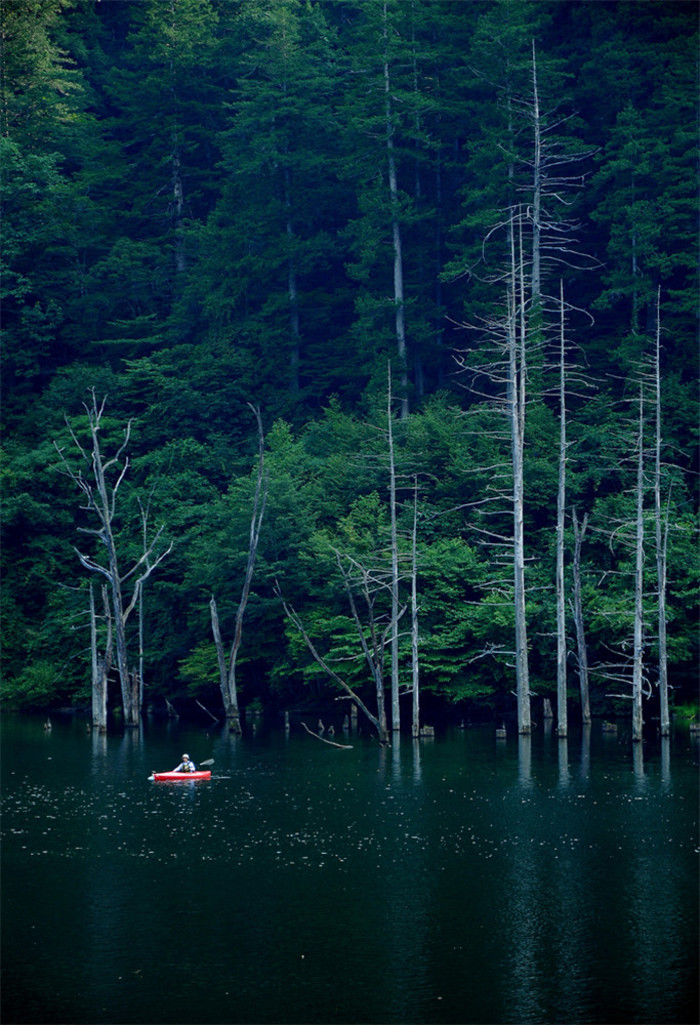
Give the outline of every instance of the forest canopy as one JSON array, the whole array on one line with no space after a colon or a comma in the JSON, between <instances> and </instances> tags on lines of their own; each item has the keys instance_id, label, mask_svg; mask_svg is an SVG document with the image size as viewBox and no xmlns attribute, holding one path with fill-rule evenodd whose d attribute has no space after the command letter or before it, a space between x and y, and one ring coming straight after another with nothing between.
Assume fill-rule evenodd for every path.
<instances>
[{"instance_id":1,"label":"forest canopy","mask_svg":"<svg viewBox=\"0 0 700 1025\"><path fill-rule=\"evenodd\" d=\"M697 702L698 636L698 207L698 8L688 0L1 0L1 97L3 381L2 559L3 701L18 707L89 704L97 651L102 652L109 707L124 704L116 655L104 662L121 614L139 703L200 702L220 715L219 666L210 610L213 597L227 646L241 626L236 675L241 702L282 709L338 694L329 666L372 708L392 677L407 694L417 665L425 708L463 716L514 712L515 692L568 701L580 722L579 677L586 652L593 714L625 710L637 686L649 719L656 717L666 663L672 707ZM94 484L96 441L107 469L104 507ZM250 565L252 522L265 484L254 565Z\"/></svg>"}]
</instances>

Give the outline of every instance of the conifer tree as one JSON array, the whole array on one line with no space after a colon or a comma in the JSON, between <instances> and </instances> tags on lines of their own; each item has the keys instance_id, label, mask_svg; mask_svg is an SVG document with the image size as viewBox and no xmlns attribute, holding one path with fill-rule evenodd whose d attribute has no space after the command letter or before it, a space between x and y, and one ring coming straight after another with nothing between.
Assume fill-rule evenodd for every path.
<instances>
[{"instance_id":1,"label":"conifer tree","mask_svg":"<svg viewBox=\"0 0 700 1025\"><path fill-rule=\"evenodd\" d=\"M333 236L337 229L339 198L335 170L338 146L334 108L333 52L322 6L310 6L298 0L254 0L241 8L237 23L239 52L236 56L237 81L227 100L228 122L219 139L223 150L221 196L204 235L199 287L207 290L201 300L211 332L229 341L237 334L248 353L257 394L286 412L303 398L323 332L338 332L330 314L337 302L328 286L337 270L338 252Z\"/></svg>"},{"instance_id":2,"label":"conifer tree","mask_svg":"<svg viewBox=\"0 0 700 1025\"><path fill-rule=\"evenodd\" d=\"M223 96L215 70L218 47L218 14L211 0L147 0L139 5L118 5L124 22L112 55L113 65L101 81L109 116L105 119L111 143L118 148L121 159L105 169L116 216L109 250L92 270L93 289L101 289L110 302L100 329L108 353L135 359L161 348L171 331L179 342L183 327L170 319L174 305L184 295L197 229L210 210L217 192L215 166L218 155L215 141L220 122Z\"/></svg>"},{"instance_id":3,"label":"conifer tree","mask_svg":"<svg viewBox=\"0 0 700 1025\"><path fill-rule=\"evenodd\" d=\"M386 354L392 354L401 419L408 417L411 392L422 390L422 360L418 339L434 335L435 295L426 300L422 268L435 262L436 254L418 239L435 235L435 204L429 205L423 196L429 179L437 202L435 155L440 145L436 130L437 98L430 72L437 72L431 38L436 26L432 8L396 0L372 0L357 4L357 16L347 53L351 76L344 97L344 113L347 123L344 174L357 195L357 211L346 228L351 250L348 270L359 286L353 335L379 381Z\"/></svg>"}]
</instances>

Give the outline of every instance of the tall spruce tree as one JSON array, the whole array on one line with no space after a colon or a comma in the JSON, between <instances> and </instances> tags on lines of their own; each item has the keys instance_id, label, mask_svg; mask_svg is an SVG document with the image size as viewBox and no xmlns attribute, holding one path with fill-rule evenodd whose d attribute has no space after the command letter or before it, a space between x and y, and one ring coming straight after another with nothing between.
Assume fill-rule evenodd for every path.
<instances>
[{"instance_id":1,"label":"tall spruce tree","mask_svg":"<svg viewBox=\"0 0 700 1025\"><path fill-rule=\"evenodd\" d=\"M337 339L341 317L334 317L338 301L331 286L338 273L338 254L335 239L342 200L336 181L338 126L334 116L334 56L322 6L310 6L300 0L254 0L241 8L237 24L240 51L236 58L237 81L227 100L228 124L219 139L223 150L221 195L204 236L199 273L206 294L201 300L209 331L246 352L254 394L273 410L288 412L301 401L305 389L315 390L312 370L328 337Z\"/></svg>"}]
</instances>

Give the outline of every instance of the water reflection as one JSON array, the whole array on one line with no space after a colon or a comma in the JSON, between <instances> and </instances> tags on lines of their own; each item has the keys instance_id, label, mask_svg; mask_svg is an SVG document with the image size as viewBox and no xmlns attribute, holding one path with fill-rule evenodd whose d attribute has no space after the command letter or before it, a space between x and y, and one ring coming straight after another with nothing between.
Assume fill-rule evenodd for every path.
<instances>
[{"instance_id":1,"label":"water reflection","mask_svg":"<svg viewBox=\"0 0 700 1025\"><path fill-rule=\"evenodd\" d=\"M558 739L558 757L559 779L559 785L565 788L569 785L570 779L568 745L568 740L565 736Z\"/></svg>"},{"instance_id":2,"label":"water reflection","mask_svg":"<svg viewBox=\"0 0 700 1025\"><path fill-rule=\"evenodd\" d=\"M224 761L229 757L235 764L236 756L242 744L243 739L241 735L233 732L226 727L220 731L218 742L214 745L214 754L217 760ZM288 739L289 734L285 732L285 739Z\"/></svg>"},{"instance_id":3,"label":"water reflection","mask_svg":"<svg viewBox=\"0 0 700 1025\"><path fill-rule=\"evenodd\" d=\"M528 734L520 734L518 737L518 774L519 782L524 786L530 786L532 782L532 737Z\"/></svg>"},{"instance_id":4,"label":"water reflection","mask_svg":"<svg viewBox=\"0 0 700 1025\"><path fill-rule=\"evenodd\" d=\"M388 952L383 971L392 1021L410 1021L415 1003L415 994L426 990L428 968L425 951L433 904L433 874L430 870L431 851L428 845L420 840L425 818L424 792L420 783L420 741L412 741L409 749L402 745L400 737L394 733L391 752L392 772L387 802L387 817L395 823L394 840L390 848L399 840L397 856L381 869L382 910L379 917L381 948Z\"/></svg>"},{"instance_id":5,"label":"water reflection","mask_svg":"<svg viewBox=\"0 0 700 1025\"><path fill-rule=\"evenodd\" d=\"M645 783L645 775L644 752L643 744L639 742L632 743L632 754L633 770L636 782L642 785Z\"/></svg>"},{"instance_id":6,"label":"water reflection","mask_svg":"<svg viewBox=\"0 0 700 1025\"><path fill-rule=\"evenodd\" d=\"M377 765L378 763L377 773L383 782L386 778L387 766L390 756L388 750L385 746L381 746L378 751L378 756Z\"/></svg>"},{"instance_id":7,"label":"water reflection","mask_svg":"<svg viewBox=\"0 0 700 1025\"><path fill-rule=\"evenodd\" d=\"M102 762L107 755L108 745L107 733L93 729L91 735L91 743L93 759L93 772L96 765Z\"/></svg>"},{"instance_id":8,"label":"water reflection","mask_svg":"<svg viewBox=\"0 0 700 1025\"><path fill-rule=\"evenodd\" d=\"M393 766L400 771L401 759L401 735L400 731L395 731L392 735L392 744L391 749Z\"/></svg>"},{"instance_id":9,"label":"water reflection","mask_svg":"<svg viewBox=\"0 0 700 1025\"><path fill-rule=\"evenodd\" d=\"M412 738L412 763L413 771L412 773L413 783L420 784L422 780L421 757L421 741L417 738Z\"/></svg>"},{"instance_id":10,"label":"water reflection","mask_svg":"<svg viewBox=\"0 0 700 1025\"><path fill-rule=\"evenodd\" d=\"M505 900L502 931L511 936L512 944L504 975L509 979L509 986L503 988L506 1021L520 1022L541 1020L543 1010L540 1000L538 957L542 942L542 917L543 903L540 888L539 870L533 845L518 845L509 858L509 873L504 890Z\"/></svg>"},{"instance_id":11,"label":"water reflection","mask_svg":"<svg viewBox=\"0 0 700 1025\"><path fill-rule=\"evenodd\" d=\"M697 948L694 953L684 947L682 936L686 934L685 898L678 885L678 866L674 849L667 831L663 814L660 823L660 839L664 840L653 853L645 845L631 844L629 875L629 941L633 950L633 976L639 1015L646 1014L649 1020L662 1021L668 1012L668 993L677 991L679 974L691 959L696 964Z\"/></svg>"},{"instance_id":12,"label":"water reflection","mask_svg":"<svg viewBox=\"0 0 700 1025\"><path fill-rule=\"evenodd\" d=\"M661 738L661 778L664 783L670 784L671 780L671 742L670 737L665 736Z\"/></svg>"},{"instance_id":13,"label":"water reflection","mask_svg":"<svg viewBox=\"0 0 700 1025\"><path fill-rule=\"evenodd\" d=\"M638 764L627 745L606 745L587 729L555 742L539 733L495 744L493 730L471 730L428 744L405 737L389 751L359 737L351 751L336 750L298 732L242 736L149 725L142 737L91 735L55 724L48 748L39 723L39 731L3 729L3 1020L19 1022L235 1023L514 1022L692 1021L697 1011L697 771L690 756L667 743ZM149 784L148 772L210 743L217 770L211 783Z\"/></svg>"},{"instance_id":14,"label":"water reflection","mask_svg":"<svg viewBox=\"0 0 700 1025\"><path fill-rule=\"evenodd\" d=\"M591 756L591 735L592 729L591 724L583 724L581 733L580 764L580 774L582 779L588 779L590 774Z\"/></svg>"}]
</instances>

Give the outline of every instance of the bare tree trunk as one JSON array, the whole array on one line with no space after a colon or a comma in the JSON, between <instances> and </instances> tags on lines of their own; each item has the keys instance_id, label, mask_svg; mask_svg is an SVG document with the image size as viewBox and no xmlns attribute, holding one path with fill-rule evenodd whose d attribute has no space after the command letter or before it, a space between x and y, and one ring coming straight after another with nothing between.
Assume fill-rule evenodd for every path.
<instances>
[{"instance_id":1,"label":"bare tree trunk","mask_svg":"<svg viewBox=\"0 0 700 1025\"><path fill-rule=\"evenodd\" d=\"M417 585L417 501L418 487L416 478L414 482L414 508L412 542L411 602L411 631L412 653L412 737L420 737L420 704L419 681L419 641L418 618Z\"/></svg>"},{"instance_id":2,"label":"bare tree trunk","mask_svg":"<svg viewBox=\"0 0 700 1025\"><path fill-rule=\"evenodd\" d=\"M566 406L565 383L565 346L563 282L560 282L560 375L559 388L560 410L560 431L556 543L556 608L557 630L557 711L558 733L560 737L566 737L568 732L567 682L567 656L564 571L564 539L566 488Z\"/></svg>"},{"instance_id":3,"label":"bare tree trunk","mask_svg":"<svg viewBox=\"0 0 700 1025\"><path fill-rule=\"evenodd\" d=\"M100 653L98 644L97 621L93 589L90 583L90 621L91 643L92 685L91 689L92 697L92 725L105 732L107 726L107 682L109 669L111 662L112 633L111 618L105 587L102 588L106 619L106 628L107 632L104 652Z\"/></svg>"},{"instance_id":4,"label":"bare tree trunk","mask_svg":"<svg viewBox=\"0 0 700 1025\"><path fill-rule=\"evenodd\" d=\"M220 678L220 684L223 698L226 692L227 677L226 660L220 628L217 606L213 593L210 600L210 611L212 630L217 654L217 658Z\"/></svg>"},{"instance_id":5,"label":"bare tree trunk","mask_svg":"<svg viewBox=\"0 0 700 1025\"><path fill-rule=\"evenodd\" d=\"M267 497L267 481L264 460L264 447L265 441L261 416L259 408L250 406L256 418L258 433L258 469L250 528L249 547L245 577L235 622L234 637L230 655L228 673L228 694L231 708L226 712L233 728L240 732L240 721L237 704L236 669L237 658L241 643L243 618L249 597L252 581Z\"/></svg>"},{"instance_id":6,"label":"bare tree trunk","mask_svg":"<svg viewBox=\"0 0 700 1025\"><path fill-rule=\"evenodd\" d=\"M227 667L224 651L215 599L212 594L210 602L211 623L218 659L222 700L230 731L237 733L241 732L240 716L237 693L236 672L237 658L242 640L243 619L249 597L267 498L267 480L264 458L264 447L265 441L260 410L250 405L256 419L258 431L258 466L250 528L247 565L240 599L235 619L234 634Z\"/></svg>"},{"instance_id":7,"label":"bare tree trunk","mask_svg":"<svg viewBox=\"0 0 700 1025\"><path fill-rule=\"evenodd\" d=\"M398 552L396 513L396 480L393 435L393 420L391 406L391 366L389 362L388 367L388 393L387 410L390 486L391 557L391 612L392 622L390 646L391 650L391 712L392 732L400 731L399 666L398 622L399 616L399 585Z\"/></svg>"},{"instance_id":8,"label":"bare tree trunk","mask_svg":"<svg viewBox=\"0 0 700 1025\"><path fill-rule=\"evenodd\" d=\"M378 734L383 743L390 744L387 722L383 674L376 667L374 672L377 707Z\"/></svg>"},{"instance_id":9,"label":"bare tree trunk","mask_svg":"<svg viewBox=\"0 0 700 1025\"><path fill-rule=\"evenodd\" d=\"M111 527L112 517L104 475L102 459L98 458L95 462L95 470L98 482L98 491L103 507L104 537L109 559L109 581L111 589L117 664L120 679L124 722L126 726L137 726L141 709L138 704L138 695L134 687L133 677L129 668L126 634L126 620L117 555L116 546ZM94 435L94 443L97 447L96 429Z\"/></svg>"},{"instance_id":10,"label":"bare tree trunk","mask_svg":"<svg viewBox=\"0 0 700 1025\"><path fill-rule=\"evenodd\" d=\"M143 587L142 585L139 590L139 647L138 670L138 678L139 692L138 699L140 710L143 706L144 684L144 613Z\"/></svg>"},{"instance_id":11,"label":"bare tree trunk","mask_svg":"<svg viewBox=\"0 0 700 1025\"><path fill-rule=\"evenodd\" d=\"M662 437L661 424L660 325L660 286L657 293L655 366L656 418L654 500L655 498L655 526L658 602L659 685L660 707L660 736L668 736L670 732L670 720L668 683L666 609L666 583L668 532L668 515L664 527L662 523L661 502L661 443Z\"/></svg>"},{"instance_id":12,"label":"bare tree trunk","mask_svg":"<svg viewBox=\"0 0 700 1025\"><path fill-rule=\"evenodd\" d=\"M92 582L89 586L90 633L91 643L91 670L92 724L99 727L106 723L106 703L103 699L103 695L101 691L101 677L99 671L99 660L97 644L97 630L94 597Z\"/></svg>"},{"instance_id":13,"label":"bare tree trunk","mask_svg":"<svg viewBox=\"0 0 700 1025\"><path fill-rule=\"evenodd\" d=\"M533 302L538 302L541 294L541 217L543 176L542 165L542 142L535 45L536 40L532 39L532 48L533 105L532 110L534 133L533 172L532 234L532 256L531 291Z\"/></svg>"},{"instance_id":14,"label":"bare tree trunk","mask_svg":"<svg viewBox=\"0 0 700 1025\"><path fill-rule=\"evenodd\" d=\"M582 721L585 726L591 722L587 651L584 627L581 580L581 553L583 540L587 526L589 514L585 513L580 528L576 508L573 508L573 523L575 544L573 564L573 608L577 642L577 655L581 703Z\"/></svg>"},{"instance_id":15,"label":"bare tree trunk","mask_svg":"<svg viewBox=\"0 0 700 1025\"><path fill-rule=\"evenodd\" d=\"M216 652L216 660L218 664L218 678L221 691L221 699L227 719L230 719L235 732L241 733L241 718L238 705L238 693L235 687L232 695L229 689L229 673L227 669L227 658L223 649L223 642L221 638L221 630L218 619L218 611L216 607L216 600L212 594L209 604L209 611L211 618L211 631L213 635Z\"/></svg>"},{"instance_id":16,"label":"bare tree trunk","mask_svg":"<svg viewBox=\"0 0 700 1025\"><path fill-rule=\"evenodd\" d=\"M511 444L513 479L513 545L516 680L518 728L521 734L531 733L531 715L530 706L524 570L524 487L523 471L524 417L524 365L523 348L518 339L518 326L523 314L522 305L524 299L518 287L513 220L511 215L510 226L511 258L511 286L509 300L507 338L508 344L507 397L511 435Z\"/></svg>"},{"instance_id":17,"label":"bare tree trunk","mask_svg":"<svg viewBox=\"0 0 700 1025\"><path fill-rule=\"evenodd\" d=\"M387 48L388 40L388 19L387 4L385 0L383 7L384 41L385 48L383 65L385 89L385 104L387 163L391 208L392 230L392 241L394 257L394 271L393 275L395 315L395 330L400 371L401 396L400 401L401 419L406 419L409 413L407 356L406 347L404 285L401 230L399 216L398 189L394 145L394 133L392 112L390 71Z\"/></svg>"},{"instance_id":18,"label":"bare tree trunk","mask_svg":"<svg viewBox=\"0 0 700 1025\"><path fill-rule=\"evenodd\" d=\"M643 719L642 708L643 680L643 580L644 558L644 521L643 517L644 477L643 387L640 383L637 478L636 491L636 528L633 653L632 708L632 738L636 743L642 740Z\"/></svg>"}]
</instances>

